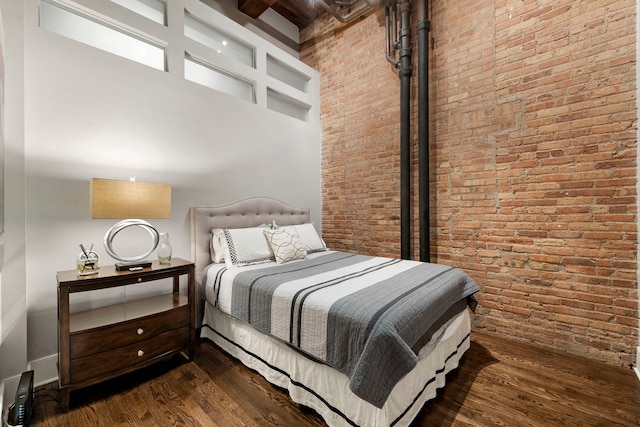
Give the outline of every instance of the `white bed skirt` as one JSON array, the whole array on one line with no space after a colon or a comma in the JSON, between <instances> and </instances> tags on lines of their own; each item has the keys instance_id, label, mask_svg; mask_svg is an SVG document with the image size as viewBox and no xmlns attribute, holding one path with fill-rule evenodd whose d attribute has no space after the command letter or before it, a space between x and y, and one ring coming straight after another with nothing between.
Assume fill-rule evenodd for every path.
<instances>
[{"instance_id":1,"label":"white bed skirt","mask_svg":"<svg viewBox=\"0 0 640 427\"><path fill-rule=\"evenodd\" d=\"M372 427L395 426L408 426L417 415L425 403L436 396L437 389L444 386L446 374L457 367L462 356L469 347L471 321L468 309L464 310L441 328L434 336L438 338L427 344L420 353L418 365L397 384L381 409L361 399L351 392L347 376L323 364L314 361L300 354L281 341L259 332L247 324L221 312L206 302L201 336L209 339L250 368L255 370L271 383L288 390L292 400L317 411L329 426L363 426Z\"/></svg>"}]
</instances>

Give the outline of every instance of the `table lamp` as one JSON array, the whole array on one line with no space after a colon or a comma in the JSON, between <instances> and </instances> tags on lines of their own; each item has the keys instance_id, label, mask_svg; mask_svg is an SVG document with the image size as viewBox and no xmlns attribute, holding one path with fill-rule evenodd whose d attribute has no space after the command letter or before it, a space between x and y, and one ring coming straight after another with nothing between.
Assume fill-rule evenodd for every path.
<instances>
[{"instance_id":1,"label":"table lamp","mask_svg":"<svg viewBox=\"0 0 640 427\"><path fill-rule=\"evenodd\" d=\"M129 181L112 180L93 178L90 186L91 214L93 219L114 219L131 218L166 219L171 217L171 186L167 184L136 182L134 177ZM156 229L149 223L141 219L124 219L116 224L107 231L104 238L104 246L107 253L113 258L119 261L116 265L117 271L145 268L152 264L145 259L158 247L159 235ZM148 232L151 238L151 243L147 252L133 256L122 256L116 253L113 248L113 239L121 230L132 226L140 227Z\"/></svg>"}]
</instances>

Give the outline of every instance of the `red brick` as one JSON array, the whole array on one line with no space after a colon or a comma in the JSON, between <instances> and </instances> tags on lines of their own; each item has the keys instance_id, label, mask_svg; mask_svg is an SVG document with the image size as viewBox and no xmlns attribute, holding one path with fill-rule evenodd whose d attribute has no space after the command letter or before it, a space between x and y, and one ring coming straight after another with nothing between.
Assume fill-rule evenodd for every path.
<instances>
[{"instance_id":1,"label":"red brick","mask_svg":"<svg viewBox=\"0 0 640 427\"><path fill-rule=\"evenodd\" d=\"M567 0L532 0L528 2L444 0L431 3L432 39L430 58L431 251L434 261L463 268L482 285L474 327L624 366L634 362L638 336L636 165L637 145L635 1L629 0L578 3ZM323 238L333 248L387 256L400 255L399 140L399 81L396 70L384 59L384 16L382 10L354 24L341 24L326 15L301 32L301 58L321 72ZM418 257L417 204L417 118L414 98L412 114L412 242L414 257ZM414 77L412 93L418 92Z\"/></svg>"}]
</instances>

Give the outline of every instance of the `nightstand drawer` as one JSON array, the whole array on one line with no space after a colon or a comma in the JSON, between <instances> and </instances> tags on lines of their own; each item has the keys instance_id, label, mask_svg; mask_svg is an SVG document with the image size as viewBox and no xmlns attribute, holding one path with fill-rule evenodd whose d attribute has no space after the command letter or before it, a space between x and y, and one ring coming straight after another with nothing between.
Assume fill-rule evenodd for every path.
<instances>
[{"instance_id":1,"label":"nightstand drawer","mask_svg":"<svg viewBox=\"0 0 640 427\"><path fill-rule=\"evenodd\" d=\"M70 337L70 353L71 359L79 358L133 344L178 328L189 325L189 306L185 305L168 311L149 316L99 328L86 330L80 332L72 333Z\"/></svg>"},{"instance_id":2,"label":"nightstand drawer","mask_svg":"<svg viewBox=\"0 0 640 427\"><path fill-rule=\"evenodd\" d=\"M71 360L71 382L75 383L117 372L124 369L129 370L135 369L137 364L141 364L153 358L188 345L190 341L190 329L188 325L179 329L173 330L151 338L109 351L89 356Z\"/></svg>"}]
</instances>

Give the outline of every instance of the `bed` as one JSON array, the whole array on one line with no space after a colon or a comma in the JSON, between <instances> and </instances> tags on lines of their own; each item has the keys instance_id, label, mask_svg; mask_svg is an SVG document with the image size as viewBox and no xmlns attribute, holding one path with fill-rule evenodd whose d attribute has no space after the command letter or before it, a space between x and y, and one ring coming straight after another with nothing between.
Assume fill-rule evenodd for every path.
<instances>
[{"instance_id":1,"label":"bed","mask_svg":"<svg viewBox=\"0 0 640 427\"><path fill-rule=\"evenodd\" d=\"M464 272L449 266L339 252L328 249L310 221L309 209L296 207L272 198L256 197L221 205L190 208L191 250L196 272L196 299L201 338L208 339L274 384L287 390L292 400L315 410L329 426L408 426L427 401L435 397L437 389L444 386L447 373L456 368L470 344L471 316L478 287Z\"/></svg>"}]
</instances>

